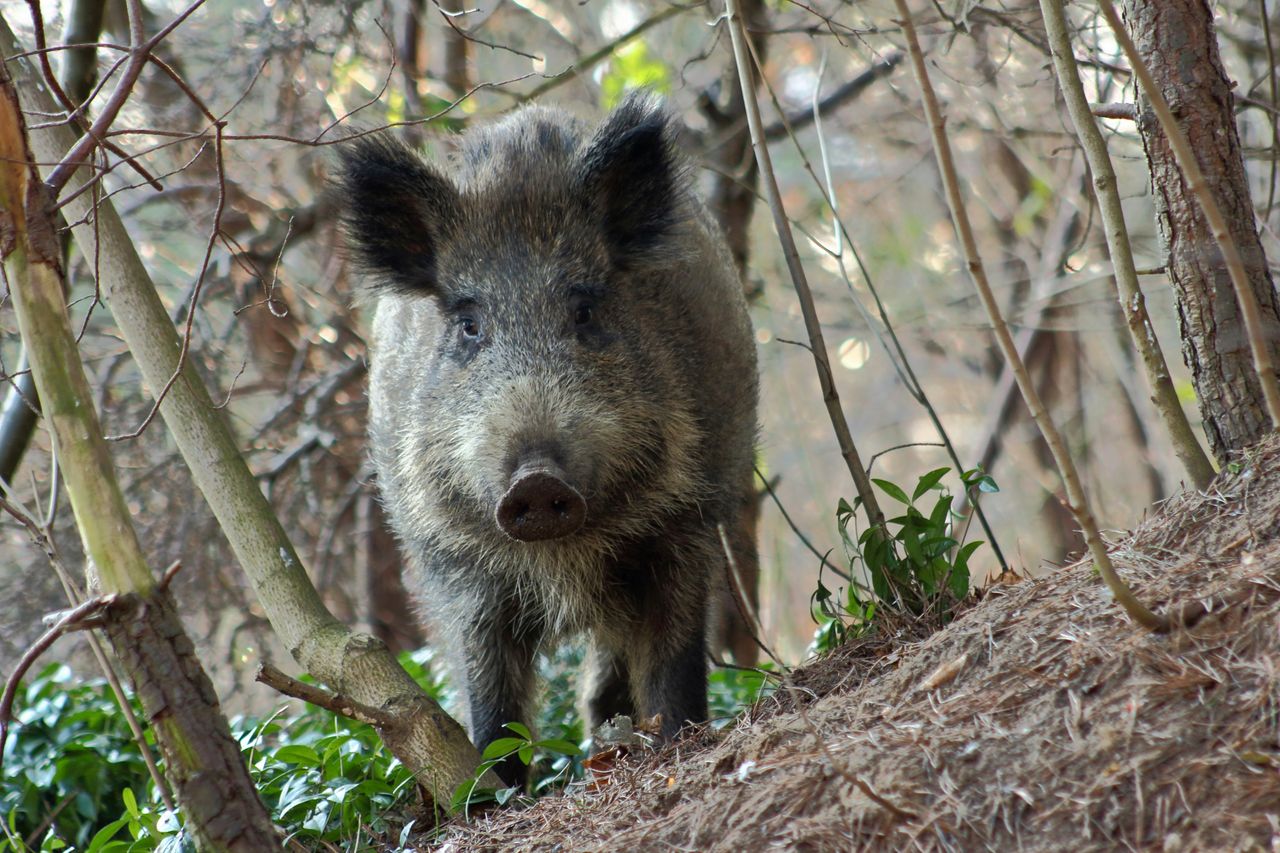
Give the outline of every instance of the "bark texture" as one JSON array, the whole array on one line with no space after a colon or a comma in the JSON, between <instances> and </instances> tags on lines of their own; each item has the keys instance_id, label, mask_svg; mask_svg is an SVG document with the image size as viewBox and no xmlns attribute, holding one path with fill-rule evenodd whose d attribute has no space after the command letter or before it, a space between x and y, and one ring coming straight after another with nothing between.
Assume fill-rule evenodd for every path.
<instances>
[{"instance_id":1,"label":"bark texture","mask_svg":"<svg viewBox=\"0 0 1280 853\"><path fill-rule=\"evenodd\" d=\"M105 621L106 633L138 696L165 757L165 774L177 791L188 825L197 831L203 850L252 852L280 849L280 842L258 796L236 742L228 729L212 684L201 667L194 648L179 619L173 597L167 589L157 589L145 597L129 594L110 610ZM212 720L220 731L209 731Z\"/></svg>"},{"instance_id":2,"label":"bark texture","mask_svg":"<svg viewBox=\"0 0 1280 853\"><path fill-rule=\"evenodd\" d=\"M1272 430L1230 277L1210 228L1153 113L1144 102L1138 123L1150 169L1158 225L1168 247L1168 274L1176 290L1184 359L1191 370L1206 434L1212 452L1221 465ZM1263 317L1266 342L1274 360L1280 359L1280 305L1258 235L1234 115L1234 98L1219 53L1211 10L1205 0L1125 0L1123 5L1128 31L1191 143L1210 190L1229 222L1231 237L1238 246Z\"/></svg>"},{"instance_id":3,"label":"bark texture","mask_svg":"<svg viewBox=\"0 0 1280 853\"><path fill-rule=\"evenodd\" d=\"M190 360L180 363L181 341L120 218L108 199L94 206L90 192L67 199L62 211L74 225L77 248L98 273L100 292L151 390L167 388L159 413L252 584L276 632L302 667L340 693L361 703L399 712L404 725L382 733L389 748L415 775L436 801L449 802L457 786L471 779L481 759L462 727L429 698L376 638L350 632L327 611L290 542L245 463L225 422ZM57 112L38 74L26 60L10 62L25 107L44 116ZM74 143L66 126L49 125L31 135L37 162L58 163ZM22 49L0 16L0 52L12 57ZM499 787L500 781L491 771L480 780L483 787ZM81 170L66 187L73 192L87 176Z\"/></svg>"},{"instance_id":4,"label":"bark texture","mask_svg":"<svg viewBox=\"0 0 1280 853\"><path fill-rule=\"evenodd\" d=\"M66 310L60 243L55 225L52 197L40 180L31 154L15 88L4 65L0 62L0 257L50 431L91 572L104 592L119 593L137 606L111 612L107 632L151 723L193 838L200 850L254 851L280 849L271 821L246 770L212 688L181 625L169 592L155 586L115 477L113 464L94 407Z\"/></svg>"}]
</instances>

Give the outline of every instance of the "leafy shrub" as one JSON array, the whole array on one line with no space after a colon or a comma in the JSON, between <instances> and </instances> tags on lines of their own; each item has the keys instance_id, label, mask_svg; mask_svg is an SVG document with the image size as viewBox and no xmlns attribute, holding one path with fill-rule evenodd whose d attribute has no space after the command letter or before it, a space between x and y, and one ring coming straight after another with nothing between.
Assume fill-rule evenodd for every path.
<instances>
[{"instance_id":1,"label":"leafy shrub","mask_svg":"<svg viewBox=\"0 0 1280 853\"><path fill-rule=\"evenodd\" d=\"M73 849L98 853L121 851L181 851L192 847L176 815L166 810L106 682L74 683L70 668L56 663L32 678L15 703L15 721L6 744L0 802L4 819L0 853ZM240 716L230 722L253 779L276 824L304 849L385 850L388 839L406 839L414 824L406 815L415 799L412 775L387 751L373 728L308 705L298 713L277 712L264 719ZM485 769L512 754L530 764L531 792L543 793L581 777L585 737L575 702L574 676L581 662L582 649L569 645L539 661L549 689L538 722L538 736L518 723L507 726L513 735L493 743L484 751ZM712 715L727 717L768 688L762 673L725 669L711 673ZM430 694L447 706L454 705L446 684L432 673L430 651L403 654L400 662ZM507 801L515 791L484 791L473 785L460 787L454 806L464 810L484 801Z\"/></svg>"},{"instance_id":2,"label":"leafy shrub","mask_svg":"<svg viewBox=\"0 0 1280 853\"><path fill-rule=\"evenodd\" d=\"M885 608L917 616L931 614L944 624L970 589L969 559L983 543L979 540L963 543L954 528L953 496L942 482L951 468L938 468L921 476L911 493L889 480L875 479L871 482L893 501L906 507L903 513L886 519L887 537L870 528L860 533L849 530L862 499L855 499L852 505L842 499L837 507L837 524L853 579L839 592L831 591L820 577L810 605L818 625L813 644L814 651L826 651L869 631ZM999 491L995 481L978 467L962 473L963 486L973 501L982 493Z\"/></svg>"},{"instance_id":3,"label":"leafy shrub","mask_svg":"<svg viewBox=\"0 0 1280 853\"><path fill-rule=\"evenodd\" d=\"M189 846L175 815L166 812L111 691L104 682L74 684L68 667L54 664L32 679L15 703L15 725L6 744L0 804L4 811L5 835L0 841L0 852L73 848L98 853L128 850L181 850ZM382 837L401 828L400 812L415 791L412 776L384 747L373 728L309 706L295 716L279 712L263 720L237 717L231 724L256 785L275 822L306 848L338 845L349 851L383 849ZM434 696L442 692L427 670L428 656L409 655L401 661Z\"/></svg>"},{"instance_id":4,"label":"leafy shrub","mask_svg":"<svg viewBox=\"0 0 1280 853\"><path fill-rule=\"evenodd\" d=\"M23 850L26 843L47 842L37 849L57 850L64 844L82 849L106 849L92 843L101 829L122 815L126 794L133 799L133 791L150 790L150 776L114 696L106 682L74 684L70 668L56 663L39 672L16 697L11 728L5 745L0 804L4 816L5 838L0 841L0 851ZM162 807L148 803L153 812Z\"/></svg>"}]
</instances>

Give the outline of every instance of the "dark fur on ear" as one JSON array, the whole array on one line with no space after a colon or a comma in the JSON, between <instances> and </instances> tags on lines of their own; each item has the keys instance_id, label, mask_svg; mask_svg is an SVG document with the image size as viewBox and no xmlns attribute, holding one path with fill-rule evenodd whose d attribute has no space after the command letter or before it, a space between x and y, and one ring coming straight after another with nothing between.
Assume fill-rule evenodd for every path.
<instances>
[{"instance_id":1,"label":"dark fur on ear","mask_svg":"<svg viewBox=\"0 0 1280 853\"><path fill-rule=\"evenodd\" d=\"M360 264L384 285L405 292L432 292L437 286L436 256L456 217L459 195L453 184L402 143L385 133L363 136L339 146L339 168L336 182L343 205L343 221L348 243Z\"/></svg>"},{"instance_id":2,"label":"dark fur on ear","mask_svg":"<svg viewBox=\"0 0 1280 853\"><path fill-rule=\"evenodd\" d=\"M674 144L672 120L658 97L647 91L631 92L601 124L583 150L578 171L586 199L597 207L613 262L622 270L662 259L664 243L688 214L684 194L688 176Z\"/></svg>"}]
</instances>

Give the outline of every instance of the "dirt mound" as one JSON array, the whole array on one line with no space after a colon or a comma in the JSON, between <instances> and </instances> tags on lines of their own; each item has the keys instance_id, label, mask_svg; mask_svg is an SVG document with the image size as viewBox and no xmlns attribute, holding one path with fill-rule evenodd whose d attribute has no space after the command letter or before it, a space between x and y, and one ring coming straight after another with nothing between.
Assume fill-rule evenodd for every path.
<instances>
[{"instance_id":1,"label":"dirt mound","mask_svg":"<svg viewBox=\"0 0 1280 853\"><path fill-rule=\"evenodd\" d=\"M1222 476L1206 494L1182 494L1112 548L1117 567L1145 602L1157 609L1180 608L1187 622L1166 635L1152 635L1127 622L1087 562L1070 565L1042 579L996 588L949 626L920 643L850 646L796 673L778 693L744 716L731 732L679 742L660 755L620 768L606 788L543 800L525 812L499 812L437 838L442 849L671 850L853 849L1032 850L1202 850L1271 849L1280 832L1280 444L1279 440L1255 452L1238 472Z\"/></svg>"}]
</instances>

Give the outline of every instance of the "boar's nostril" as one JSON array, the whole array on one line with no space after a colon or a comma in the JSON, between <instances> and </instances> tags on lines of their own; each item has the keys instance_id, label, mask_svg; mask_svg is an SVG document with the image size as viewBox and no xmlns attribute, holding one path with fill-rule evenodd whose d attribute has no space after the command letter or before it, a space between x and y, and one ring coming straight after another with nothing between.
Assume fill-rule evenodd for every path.
<instances>
[{"instance_id":1,"label":"boar's nostril","mask_svg":"<svg viewBox=\"0 0 1280 853\"><path fill-rule=\"evenodd\" d=\"M586 514L586 503L579 493L555 474L543 468L533 470L522 469L516 473L510 487L500 500L495 515L498 526L511 538L522 541L538 541L568 536L582 527Z\"/></svg>"}]
</instances>

